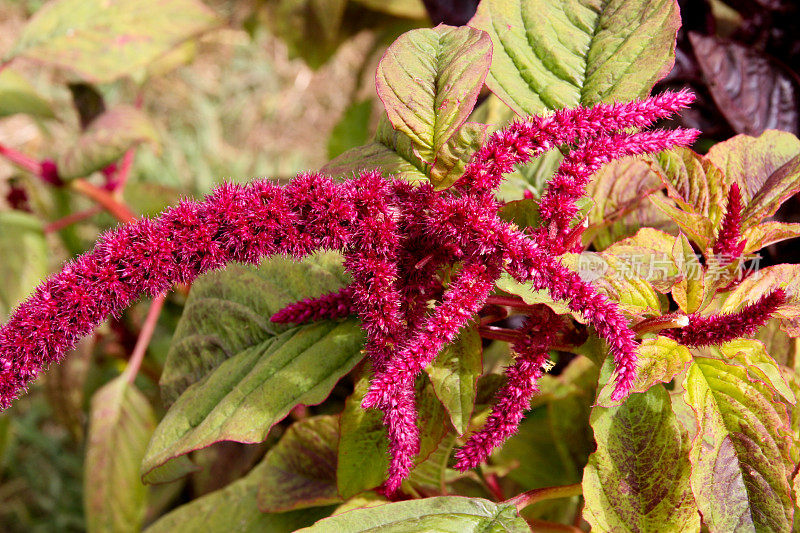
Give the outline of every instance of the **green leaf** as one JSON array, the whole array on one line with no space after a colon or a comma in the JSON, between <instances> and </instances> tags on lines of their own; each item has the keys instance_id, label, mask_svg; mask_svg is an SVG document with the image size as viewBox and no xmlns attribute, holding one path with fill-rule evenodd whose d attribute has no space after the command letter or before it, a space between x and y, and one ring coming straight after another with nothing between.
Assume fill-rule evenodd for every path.
<instances>
[{"instance_id":1,"label":"green leaf","mask_svg":"<svg viewBox=\"0 0 800 533\"><path fill-rule=\"evenodd\" d=\"M714 239L715 228L719 226L724 214L730 180L718 167L709 160L687 148L677 148L660 153L656 160L664 171L660 174L665 185L669 196L685 214L681 220L664 207L657 197L653 197L655 204L674 219L685 233L693 238L704 251Z\"/></svg>"},{"instance_id":2,"label":"green leaf","mask_svg":"<svg viewBox=\"0 0 800 533\"><path fill-rule=\"evenodd\" d=\"M395 129L409 136L416 149L416 154L426 165L433 166L443 147L467 119L475 103L489 68L491 57L491 40L486 33L465 26L457 28L441 25L433 29L417 29L403 34L388 48L378 67L376 78L377 92L386 109L388 117Z\"/></svg>"},{"instance_id":3,"label":"green leaf","mask_svg":"<svg viewBox=\"0 0 800 533\"><path fill-rule=\"evenodd\" d=\"M322 173L335 177L350 178L364 170L378 170L387 175L391 175L412 182L425 182L429 171L414 153L414 147L410 138L401 132L393 130L385 115L379 124L375 140L369 144L348 150L321 168Z\"/></svg>"},{"instance_id":4,"label":"green leaf","mask_svg":"<svg viewBox=\"0 0 800 533\"><path fill-rule=\"evenodd\" d=\"M689 370L686 380L686 400L695 412L698 424L698 435L692 444L690 455L692 466L691 485L704 520L711 531L791 531L793 509L788 478L793 466L788 456L790 441L786 435L789 429L789 422L785 407L772 403L773 390L760 382L751 380L745 368L715 359L697 357Z\"/></svg>"},{"instance_id":5,"label":"green leaf","mask_svg":"<svg viewBox=\"0 0 800 533\"><path fill-rule=\"evenodd\" d=\"M796 399L794 394L784 378L777 362L767 353L765 345L760 341L752 339L737 339L721 345L692 349L697 353L705 357L723 360L729 364L738 365L746 369L751 378L756 379L768 384L789 403L794 404Z\"/></svg>"},{"instance_id":6,"label":"green leaf","mask_svg":"<svg viewBox=\"0 0 800 533\"><path fill-rule=\"evenodd\" d=\"M608 247L602 255L604 257L613 256L616 262L616 268L624 273L629 272L645 280L656 290L662 293L668 293L680 278L680 273L672 255L675 237L664 232L653 228L642 228L634 236L618 242Z\"/></svg>"},{"instance_id":7,"label":"green leaf","mask_svg":"<svg viewBox=\"0 0 800 533\"><path fill-rule=\"evenodd\" d=\"M587 195L594 200L594 207L590 210L588 218L589 226L584 235L584 244L593 243L597 249L601 250L622 239L634 235L638 229L647 227L664 229L670 226L670 219L654 207L646 198L663 187L658 173L651 162L636 158L626 158L608 163L594 175L587 189Z\"/></svg>"},{"instance_id":8,"label":"green leaf","mask_svg":"<svg viewBox=\"0 0 800 533\"><path fill-rule=\"evenodd\" d=\"M60 177L65 180L86 176L105 167L121 158L127 150L141 143L147 142L158 143L159 137L151 120L143 113L135 108L127 106L118 106L105 112L94 120L80 136L75 145L57 157L57 164Z\"/></svg>"},{"instance_id":9,"label":"green leaf","mask_svg":"<svg viewBox=\"0 0 800 533\"><path fill-rule=\"evenodd\" d=\"M182 42L216 26L221 22L211 10L197 0L168 0L157 2L143 2L139 0L116 0L112 2L101 0L51 0L35 13L23 30L16 44L4 60L23 57L70 70L90 82L105 83L137 71Z\"/></svg>"},{"instance_id":10,"label":"green leaf","mask_svg":"<svg viewBox=\"0 0 800 533\"><path fill-rule=\"evenodd\" d=\"M258 267L230 264L226 269L207 274L195 281L175 333L160 381L162 399L169 405L189 386L210 373L227 359L259 345L287 330L289 326L270 322L269 317L287 305L301 300L337 290L349 282L341 263L341 256L335 253L318 253L302 261L297 261L284 257L275 257L262 261Z\"/></svg>"},{"instance_id":11,"label":"green leaf","mask_svg":"<svg viewBox=\"0 0 800 533\"><path fill-rule=\"evenodd\" d=\"M727 313L734 312L749 304L755 303L762 297L778 288L784 289L788 301L776 311L773 316L781 320L781 328L793 337L800 337L800 332L792 322L800 317L800 266L793 264L780 264L761 269L745 278L733 291L719 296L712 304L716 305L716 310Z\"/></svg>"},{"instance_id":12,"label":"green leaf","mask_svg":"<svg viewBox=\"0 0 800 533\"><path fill-rule=\"evenodd\" d=\"M423 494L447 494L446 481L448 471L458 475L460 474L453 470L448 470L447 466L456 443L457 437L455 434L448 434L439 444L436 450L423 462L413 469L408 478L404 482L414 487L417 492L422 491Z\"/></svg>"},{"instance_id":13,"label":"green leaf","mask_svg":"<svg viewBox=\"0 0 800 533\"><path fill-rule=\"evenodd\" d=\"M566 460L556 444L556 440L552 432L548 410L544 407L539 407L526 413L518 433L506 441L493 455L496 463L513 466L508 476L527 490L570 483L580 482L580 470L570 461Z\"/></svg>"},{"instance_id":14,"label":"green leaf","mask_svg":"<svg viewBox=\"0 0 800 533\"><path fill-rule=\"evenodd\" d=\"M746 240L746 245L742 253L748 254L759 250L773 244L800 236L800 223L788 223L770 221L757 224L743 231L742 238Z\"/></svg>"},{"instance_id":15,"label":"green leaf","mask_svg":"<svg viewBox=\"0 0 800 533\"><path fill-rule=\"evenodd\" d=\"M342 498L346 500L359 493L377 487L382 484L386 476L388 465L388 444L386 432L382 422L382 412L375 409L365 410L361 407L361 403L368 390L371 373L371 366L366 361L355 383L353 393L347 398L340 420L340 436L338 450L337 473L337 489Z\"/></svg>"},{"instance_id":16,"label":"green leaf","mask_svg":"<svg viewBox=\"0 0 800 533\"><path fill-rule=\"evenodd\" d=\"M569 3L565 0L484 0L469 25L489 32L494 46L490 73L486 81L488 87L519 114L539 114L548 110L613 101L624 101L646 96L655 82L663 77L673 66L676 33L680 23L678 4L672 0L616 0L600 3L584 0Z\"/></svg>"},{"instance_id":17,"label":"green leaf","mask_svg":"<svg viewBox=\"0 0 800 533\"><path fill-rule=\"evenodd\" d=\"M352 369L362 358L363 335L357 322L351 320L340 323L322 322L294 328L238 353L226 360L204 378L190 386L172 406L156 429L142 464L142 472L146 473L173 458L224 440L251 443L262 442L274 424L280 421L297 405L315 405L325 400L338 380Z\"/></svg>"},{"instance_id":18,"label":"green leaf","mask_svg":"<svg viewBox=\"0 0 800 533\"><path fill-rule=\"evenodd\" d=\"M475 328L469 328L462 331L458 338L439 353L435 360L425 369L431 381L435 393L449 414L450 419L459 435L463 435L467 431L474 406L477 389L477 381L482 372L482 345L480 336Z\"/></svg>"},{"instance_id":19,"label":"green leaf","mask_svg":"<svg viewBox=\"0 0 800 533\"><path fill-rule=\"evenodd\" d=\"M777 183L768 184L772 176L780 168L800 154L800 140L790 133L774 130L768 130L757 137L742 134L715 145L710 149L706 157L708 161L720 168L731 182L737 183L740 187L744 203L747 208L744 223L746 228L762 219L754 216L759 209L752 208L752 204L765 187L774 188Z\"/></svg>"},{"instance_id":20,"label":"green leaf","mask_svg":"<svg viewBox=\"0 0 800 533\"><path fill-rule=\"evenodd\" d=\"M633 393L646 392L659 383L668 383L677 375L688 368L692 360L692 356L688 349L671 339L661 336L644 339L637 349L637 376L631 388ZM604 407L611 407L621 405L625 400L611 401L611 395L615 385L613 381L609 381L598 391L597 405ZM607 357L603 366L604 375L611 376L614 361Z\"/></svg>"},{"instance_id":21,"label":"green leaf","mask_svg":"<svg viewBox=\"0 0 800 533\"><path fill-rule=\"evenodd\" d=\"M213 492L181 506L161 518L145 530L148 533L194 533L200 531L207 533L289 533L312 524L330 513L330 507L313 508L276 514L261 513L257 505L257 496L259 484L268 466L263 460L245 477L232 483L223 489Z\"/></svg>"},{"instance_id":22,"label":"green leaf","mask_svg":"<svg viewBox=\"0 0 800 533\"><path fill-rule=\"evenodd\" d=\"M642 269L651 263L655 263L652 257L643 255L628 257L618 257L614 255L605 253L599 254L591 252L584 252L577 258L577 268L582 278L593 283L597 290L616 302L625 311L636 316L647 315L657 315L661 313L661 300L651 284L635 267ZM646 272L651 275L655 274L655 269L650 269ZM663 272L668 272L667 265L662 268ZM649 262L644 264L642 260Z\"/></svg>"},{"instance_id":23,"label":"green leaf","mask_svg":"<svg viewBox=\"0 0 800 533\"><path fill-rule=\"evenodd\" d=\"M380 531L382 533L398 533L414 531L479 531L485 533L526 533L530 531L524 520L520 518L514 506L507 503L495 503L488 500L455 496L438 497L397 502L366 509L357 509L324 519L309 528L300 531L311 533L348 533Z\"/></svg>"},{"instance_id":24,"label":"green leaf","mask_svg":"<svg viewBox=\"0 0 800 533\"><path fill-rule=\"evenodd\" d=\"M500 209L498 213L501 219L515 224L519 229L534 228L538 228L541 224L541 220L538 209L538 204L534 199L528 198L526 199L518 200L505 203Z\"/></svg>"},{"instance_id":25,"label":"green leaf","mask_svg":"<svg viewBox=\"0 0 800 533\"><path fill-rule=\"evenodd\" d=\"M671 409L669 396L663 386L654 386L647 392L630 396L622 406L609 408L595 407L591 419L598 450L591 455L583 477L583 492L586 502L584 517L596 531L634 532L643 531L676 532L700 530L700 519L689 484L690 470L688 455L689 440Z\"/></svg>"},{"instance_id":26,"label":"green leaf","mask_svg":"<svg viewBox=\"0 0 800 533\"><path fill-rule=\"evenodd\" d=\"M348 150L366 144L369 140L369 128L372 111L372 100L366 99L349 105L345 110L341 118L334 127L329 137L327 149L329 159L333 159Z\"/></svg>"},{"instance_id":27,"label":"green leaf","mask_svg":"<svg viewBox=\"0 0 800 533\"><path fill-rule=\"evenodd\" d=\"M676 265L680 273L680 280L672 289L672 295L681 310L687 313L694 313L703 307L709 295L704 281L705 275L704 269L685 235L680 234L675 241L672 253Z\"/></svg>"},{"instance_id":28,"label":"green leaf","mask_svg":"<svg viewBox=\"0 0 800 533\"><path fill-rule=\"evenodd\" d=\"M40 220L30 214L20 211L6 211L0 213L0 271L0 316L3 318L34 289L47 274L47 264L48 250Z\"/></svg>"},{"instance_id":29,"label":"green leaf","mask_svg":"<svg viewBox=\"0 0 800 533\"><path fill-rule=\"evenodd\" d=\"M467 164L473 153L482 147L488 139L489 127L485 124L467 122L463 124L448 140L439 151L434 165L430 168L429 177L431 182L439 189L447 188L463 175Z\"/></svg>"},{"instance_id":30,"label":"green leaf","mask_svg":"<svg viewBox=\"0 0 800 533\"><path fill-rule=\"evenodd\" d=\"M743 213L743 226L748 227L752 221L760 221L775 214L783 203L800 191L800 155L797 155L774 172L767 180L759 191L753 198Z\"/></svg>"},{"instance_id":31,"label":"green leaf","mask_svg":"<svg viewBox=\"0 0 800 533\"><path fill-rule=\"evenodd\" d=\"M264 459L263 477L260 482L258 496L258 506L262 511L275 513L331 504L340 501L336 485L338 427L338 416L325 415L304 419L292 425L274 447L270 449Z\"/></svg>"},{"instance_id":32,"label":"green leaf","mask_svg":"<svg viewBox=\"0 0 800 533\"><path fill-rule=\"evenodd\" d=\"M385 479L389 463L387 434L382 422L383 412L374 409L364 410L360 405L369 387L370 367L366 362L356 383L354 392L346 401L340 424L340 433L338 453L337 484L339 493L343 499L348 499L354 495L381 485ZM417 423L420 430L420 451L414 460L417 465L421 464L435 452L450 430L447 413L435 394L430 380L423 375L415 382L415 392L419 416Z\"/></svg>"},{"instance_id":33,"label":"green leaf","mask_svg":"<svg viewBox=\"0 0 800 533\"><path fill-rule=\"evenodd\" d=\"M13 70L6 68L0 72L0 118L20 113L41 118L51 118L55 117L52 107L48 101L43 98L25 78Z\"/></svg>"},{"instance_id":34,"label":"green leaf","mask_svg":"<svg viewBox=\"0 0 800 533\"><path fill-rule=\"evenodd\" d=\"M124 373L96 392L92 399L84 478L84 502L88 532L131 532L140 531L146 509L147 490L139 478L139 466L149 439L155 426L155 415L146 398L128 380L128 373Z\"/></svg>"}]
</instances>

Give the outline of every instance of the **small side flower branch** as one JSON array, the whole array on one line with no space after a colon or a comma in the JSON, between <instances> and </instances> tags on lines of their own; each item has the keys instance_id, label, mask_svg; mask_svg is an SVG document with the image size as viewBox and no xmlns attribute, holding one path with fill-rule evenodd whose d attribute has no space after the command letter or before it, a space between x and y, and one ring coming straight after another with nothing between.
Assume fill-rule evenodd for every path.
<instances>
[{"instance_id":1,"label":"small side flower branch","mask_svg":"<svg viewBox=\"0 0 800 533\"><path fill-rule=\"evenodd\" d=\"M156 295L233 261L255 264L265 257L283 253L300 258L321 249L340 250L354 282L339 292L293 304L271 318L279 322L299 322L357 314L366 333L365 350L375 372L362 406L383 410L391 457L385 491L394 493L409 472L420 446L413 384L418 375L470 320L503 315L505 307L522 305L517 301L502 301L491 294L502 271L566 304L581 315L607 343L616 368L614 399L626 397L636 376L636 336L618 306L561 263L558 255L573 248L584 225L570 226L591 175L609 160L691 144L698 133L692 130L629 132L650 125L693 102L689 92L674 92L635 102L565 110L517 122L494 134L472 157L463 176L450 189L439 191L366 171L342 183L316 173L301 174L283 188L263 179L244 186L224 184L201 202L183 201L154 220L143 218L104 234L93 251L78 257L36 289L0 330L0 406L5 407L50 363L59 361L69 348L111 314L118 313L145 294ZM511 332L516 362L507 369L507 382L499 391L489 420L457 453L457 468L468 469L484 461L491 451L515 431L546 363L547 351L572 334L559 316L528 307L525 328ZM494 192L506 173L555 146L572 148L541 198L543 226L531 235L500 219ZM779 294L742 317L742 325L774 309ZM698 317L690 317L686 328L711 327ZM451 274L447 282L438 276L445 266ZM731 325L730 335L747 328Z\"/></svg>"}]
</instances>

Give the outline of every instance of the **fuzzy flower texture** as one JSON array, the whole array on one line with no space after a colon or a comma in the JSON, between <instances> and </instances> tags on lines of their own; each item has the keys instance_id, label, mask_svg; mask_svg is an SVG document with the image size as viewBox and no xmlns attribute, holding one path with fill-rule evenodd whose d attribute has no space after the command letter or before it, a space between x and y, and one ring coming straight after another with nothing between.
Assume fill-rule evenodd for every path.
<instances>
[{"instance_id":1,"label":"fuzzy flower texture","mask_svg":"<svg viewBox=\"0 0 800 533\"><path fill-rule=\"evenodd\" d=\"M414 393L415 378L482 308L502 271L549 294L583 315L607 343L616 366L614 398L626 397L636 374L636 341L619 307L562 264L558 256L574 248L577 205L591 176L603 165L616 158L659 151L692 142L698 133L692 130L630 132L649 126L693 102L692 94L675 91L641 101L564 110L515 122L492 136L472 157L462 177L444 192L367 172L340 182L319 174L301 174L284 187L262 179L243 186L224 184L201 202L185 201L153 220L144 218L104 234L92 251L75 259L36 289L0 331L0 406L5 408L45 366L56 361L108 316L119 312L145 294L155 295L233 261L251 263L279 253L300 258L321 249L340 250L354 282L342 291L290 306L271 318L279 322L300 322L358 314L366 334L366 352L374 372L363 407L382 409L389 436L391 459L385 490L394 492L411 469L420 444ZM488 420L457 454L458 468L471 468L485 460L493 448L514 433L532 394L558 327L551 316L529 319L513 348L516 356ZM544 226L527 234L499 217L494 191L507 172L554 147L570 150L539 202ZM446 284L437 276L444 265L459 266Z\"/></svg>"}]
</instances>

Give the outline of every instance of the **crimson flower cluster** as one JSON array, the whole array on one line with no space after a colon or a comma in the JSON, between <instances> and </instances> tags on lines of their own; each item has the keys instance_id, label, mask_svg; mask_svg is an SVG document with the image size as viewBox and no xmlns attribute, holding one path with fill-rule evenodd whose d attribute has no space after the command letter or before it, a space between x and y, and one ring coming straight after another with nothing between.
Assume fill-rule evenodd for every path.
<instances>
[{"instance_id":1,"label":"crimson flower cluster","mask_svg":"<svg viewBox=\"0 0 800 533\"><path fill-rule=\"evenodd\" d=\"M375 373L362 406L383 410L392 456L385 490L394 492L409 472L420 446L414 392L414 379L483 307L502 271L565 302L605 339L616 366L615 400L626 396L636 375L636 342L619 307L560 262L558 255L575 247L577 205L592 174L611 159L690 144L698 133L692 130L632 132L674 113L694 100L688 92L675 92L640 101L566 110L517 122L496 133L473 155L462 177L444 192L366 171L340 182L319 174L301 174L284 187L262 179L243 186L224 184L201 202L185 201L153 220L142 219L104 234L93 251L78 257L36 289L0 330L0 404L4 409L47 364L61 360L64 353L108 316L118 313L145 293L154 295L231 262L256 263L268 255L287 254L300 258L320 249L340 250L353 283L339 292L289 306L271 318L279 322L299 322L358 314L366 334L365 350ZM507 371L508 382L499 391L495 406L487 422L457 454L458 468L467 469L483 461L494 448L517 429L558 329L555 317L546 315L529 319L514 347L516 361ZM505 173L556 146L569 151L539 202L543 226L527 233L500 218L494 192ZM447 283L439 276L445 269L449 275Z\"/></svg>"}]
</instances>

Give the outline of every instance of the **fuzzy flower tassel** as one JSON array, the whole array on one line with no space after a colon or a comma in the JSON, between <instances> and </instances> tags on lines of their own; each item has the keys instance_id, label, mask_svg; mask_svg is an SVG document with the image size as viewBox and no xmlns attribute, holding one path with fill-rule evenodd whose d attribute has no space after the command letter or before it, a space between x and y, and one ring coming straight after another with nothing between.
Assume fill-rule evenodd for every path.
<instances>
[{"instance_id":1,"label":"fuzzy flower tassel","mask_svg":"<svg viewBox=\"0 0 800 533\"><path fill-rule=\"evenodd\" d=\"M572 221L591 175L610 160L627 155L649 153L692 142L697 133L691 130L631 132L672 114L694 100L690 93L677 91L641 101L566 110L517 122L492 135L470 160L462 177L449 189L440 191L367 172L342 182L317 174L302 174L283 187L262 179L244 186L223 185L202 201L185 201L154 220L143 219L104 234L93 251L77 258L35 290L0 330L0 407L5 408L48 364L59 361L67 350L108 316L117 314L145 294L154 295L232 262L257 263L263 258L282 253L300 258L321 249L340 250L353 283L338 292L292 304L271 317L271 321L300 323L358 314L366 335L365 351L375 373L362 406L383 409L391 456L386 492L395 492L410 471L421 446L413 386L417 376L482 308L503 271L579 311L607 343L616 365L615 399L627 395L636 372L636 342L619 307L562 264L558 256L575 241ZM484 460L493 448L514 432L536 384L551 341L549 329L539 324L530 326L526 342L514 345L517 357L487 425L459 453L459 468L468 468ZM541 200L544 229L531 235L502 220L494 190L513 167L556 147L571 151ZM769 299L724 320L731 334L741 334L770 314L783 296L776 291ZM693 338L718 326L714 319L695 317L682 335ZM729 212L737 210L732 196Z\"/></svg>"},{"instance_id":2,"label":"fuzzy flower tassel","mask_svg":"<svg viewBox=\"0 0 800 533\"><path fill-rule=\"evenodd\" d=\"M740 337L748 337L754 335L771 317L775 312L786 300L786 292L782 289L777 289L752 304L746 306L736 313L726 314L717 314L705 316L694 314L688 316L689 324L681 328L663 330L660 334L668 337L686 346L703 346L720 345Z\"/></svg>"}]
</instances>

